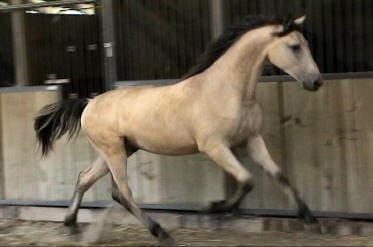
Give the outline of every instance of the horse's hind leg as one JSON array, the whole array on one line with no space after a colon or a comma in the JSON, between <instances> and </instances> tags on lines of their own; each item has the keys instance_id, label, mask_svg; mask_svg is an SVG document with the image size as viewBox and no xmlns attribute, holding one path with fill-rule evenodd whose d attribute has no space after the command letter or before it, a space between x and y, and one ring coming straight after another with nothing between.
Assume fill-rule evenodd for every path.
<instances>
[{"instance_id":1,"label":"horse's hind leg","mask_svg":"<svg viewBox=\"0 0 373 247\"><path fill-rule=\"evenodd\" d=\"M88 168L80 172L77 183L75 189L72 202L69 208L69 212L66 216L64 221L64 225L74 227L76 224L77 214L84 194L97 180L107 174L109 170L107 166L103 157L99 156L95 161L90 164Z\"/></svg>"},{"instance_id":2,"label":"horse's hind leg","mask_svg":"<svg viewBox=\"0 0 373 247\"><path fill-rule=\"evenodd\" d=\"M126 209L143 223L155 237L157 237L159 241L165 244L172 244L174 241L170 235L161 227L159 223L155 221L143 212L137 205L134 200L128 187L127 178L127 155L123 143L120 138L115 139L114 137L104 144L96 145L97 149L104 154L107 163L111 173L116 186L118 193L116 193L116 198Z\"/></svg>"},{"instance_id":3,"label":"horse's hind leg","mask_svg":"<svg viewBox=\"0 0 373 247\"><path fill-rule=\"evenodd\" d=\"M300 198L298 193L295 188L292 187L286 177L285 178L277 164L273 161L269 153L262 137L259 135L250 139L248 143L248 151L253 161L257 163L263 167L263 168L269 175L277 180L282 189L295 204L298 208L298 214L300 218L302 218L311 231L321 232L321 230L317 219L313 216L305 202Z\"/></svg>"}]
</instances>

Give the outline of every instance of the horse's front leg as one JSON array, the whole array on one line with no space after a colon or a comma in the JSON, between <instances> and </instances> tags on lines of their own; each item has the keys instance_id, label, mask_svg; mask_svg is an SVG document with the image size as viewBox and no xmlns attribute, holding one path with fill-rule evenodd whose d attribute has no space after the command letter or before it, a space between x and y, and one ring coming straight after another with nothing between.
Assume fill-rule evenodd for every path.
<instances>
[{"instance_id":1,"label":"horse's front leg","mask_svg":"<svg viewBox=\"0 0 373 247\"><path fill-rule=\"evenodd\" d=\"M321 231L318 221L312 214L309 209L305 202L300 198L298 193L295 188L291 186L287 178L283 174L278 166L272 159L263 140L262 136L258 135L254 137L249 139L248 144L248 151L250 155L254 162L258 163L271 177L277 180L283 191L287 194L290 199L298 208L298 213L299 217L303 219L305 223L307 228L311 231L320 233Z\"/></svg>"},{"instance_id":2,"label":"horse's front leg","mask_svg":"<svg viewBox=\"0 0 373 247\"><path fill-rule=\"evenodd\" d=\"M253 187L251 175L247 169L242 165L234 155L228 146L223 143L217 142L209 145L201 150L204 152L217 164L224 169L224 171L228 173L234 177L238 184L238 186L235 192L231 197L227 199L222 201L214 202L207 208L201 211L208 213L216 213L223 212L232 211L236 210L241 202L245 196Z\"/></svg>"},{"instance_id":3,"label":"horse's front leg","mask_svg":"<svg viewBox=\"0 0 373 247\"><path fill-rule=\"evenodd\" d=\"M76 229L76 223L78 211L84 194L97 180L107 174L109 170L105 162L104 158L100 156L95 161L90 164L88 168L80 172L73 196L72 202L69 208L69 211L64 220L64 225L69 226L74 232Z\"/></svg>"}]
</instances>

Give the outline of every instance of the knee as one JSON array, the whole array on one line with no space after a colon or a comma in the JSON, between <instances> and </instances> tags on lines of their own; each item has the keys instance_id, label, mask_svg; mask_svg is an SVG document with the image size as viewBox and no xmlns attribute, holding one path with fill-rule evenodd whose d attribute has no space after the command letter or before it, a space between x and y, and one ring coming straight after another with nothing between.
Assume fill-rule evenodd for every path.
<instances>
[{"instance_id":1,"label":"knee","mask_svg":"<svg viewBox=\"0 0 373 247\"><path fill-rule=\"evenodd\" d=\"M243 170L239 172L236 176L237 182L244 185L252 185L253 183L252 175L247 171L245 170Z\"/></svg>"}]
</instances>

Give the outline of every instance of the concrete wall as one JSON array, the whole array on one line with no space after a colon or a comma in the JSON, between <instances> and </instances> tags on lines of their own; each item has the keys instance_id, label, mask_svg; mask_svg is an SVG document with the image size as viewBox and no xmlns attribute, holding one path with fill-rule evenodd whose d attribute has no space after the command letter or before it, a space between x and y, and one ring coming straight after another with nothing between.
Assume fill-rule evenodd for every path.
<instances>
[{"instance_id":1,"label":"concrete wall","mask_svg":"<svg viewBox=\"0 0 373 247\"><path fill-rule=\"evenodd\" d=\"M306 92L296 83L261 83L258 88L257 97L261 104L264 112L264 121L263 134L272 155L312 209L368 213L373 211L373 195L370 191L373 186L373 153L373 103L372 99L373 83L371 79L350 80L328 81L318 93ZM54 151L47 159L41 160L36 152L35 140L32 125L32 120L37 110L46 104L58 100L60 96L57 92L32 92L26 93L14 92L0 94L2 163L0 174L3 178L0 188L3 198L14 199L36 199L53 200L70 199L78 174L96 155L81 132L76 141L66 144L66 140L59 140ZM137 201L144 203L175 203L202 204L208 201L224 198L228 192L227 177L203 155L194 155L177 157L161 156L140 152L129 159L129 173L130 185ZM247 197L242 206L246 208L293 208L272 180L265 176L262 171L247 158L242 157L245 164L255 176L256 187ZM94 186L86 195L85 200L103 200L110 199L111 183L108 176Z\"/></svg>"}]
</instances>

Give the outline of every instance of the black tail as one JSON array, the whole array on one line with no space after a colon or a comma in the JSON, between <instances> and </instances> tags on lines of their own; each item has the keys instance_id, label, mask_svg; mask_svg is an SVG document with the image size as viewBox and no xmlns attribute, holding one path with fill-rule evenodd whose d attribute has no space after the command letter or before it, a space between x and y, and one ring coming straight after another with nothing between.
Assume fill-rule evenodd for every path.
<instances>
[{"instance_id":1,"label":"black tail","mask_svg":"<svg viewBox=\"0 0 373 247\"><path fill-rule=\"evenodd\" d=\"M40 110L39 115L35 118L34 123L34 128L36 132L36 136L42 151L42 155L46 156L53 147L53 143L63 135L68 132L69 134L69 139L79 132L80 128L80 120L82 113L84 109L88 103L88 99L71 99L67 100L48 105L44 107Z\"/></svg>"}]
</instances>

